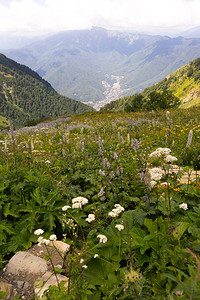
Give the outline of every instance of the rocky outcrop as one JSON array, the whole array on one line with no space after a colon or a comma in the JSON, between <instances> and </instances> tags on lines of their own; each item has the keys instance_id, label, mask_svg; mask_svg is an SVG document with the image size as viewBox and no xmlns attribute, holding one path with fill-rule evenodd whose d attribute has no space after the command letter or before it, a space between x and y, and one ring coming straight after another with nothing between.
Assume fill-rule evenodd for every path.
<instances>
[{"instance_id":1,"label":"rocky outcrop","mask_svg":"<svg viewBox=\"0 0 200 300\"><path fill-rule=\"evenodd\" d=\"M59 274L55 275L52 270L52 266L49 260L45 260L45 255L49 254L44 246L33 245L28 251L21 251L17 253L11 258L6 266L3 270L0 275L0 290L7 293L5 299L10 300L14 300L15 295L20 295L20 299L28 300L34 295L41 297L46 289L47 290L50 285L56 285L62 281L66 281L65 287L67 288L68 277ZM59 241L54 241L54 245L48 246L51 254L51 261L53 262L53 266L60 269L62 268L64 256L68 249L68 245L63 242Z\"/></svg>"}]
</instances>

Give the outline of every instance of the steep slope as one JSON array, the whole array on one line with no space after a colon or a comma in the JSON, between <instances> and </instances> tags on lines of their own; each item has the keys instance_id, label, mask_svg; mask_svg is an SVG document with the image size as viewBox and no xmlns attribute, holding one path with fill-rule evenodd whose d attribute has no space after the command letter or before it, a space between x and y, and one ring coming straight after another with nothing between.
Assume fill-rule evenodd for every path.
<instances>
[{"instance_id":1,"label":"steep slope","mask_svg":"<svg viewBox=\"0 0 200 300\"><path fill-rule=\"evenodd\" d=\"M146 89L140 94L144 99L149 97L150 93L154 92L154 91L161 94L166 91L174 97L179 98L181 107L186 108L196 105L200 105L200 58L198 58L174 72L169 75L163 80L156 84ZM131 96L125 97L112 102L104 106L101 110L108 110L115 111L124 110L125 105L129 104L130 106L136 95Z\"/></svg>"},{"instance_id":2,"label":"steep slope","mask_svg":"<svg viewBox=\"0 0 200 300\"><path fill-rule=\"evenodd\" d=\"M92 107L75 100L60 95L52 88L50 84L29 68L23 65L21 65L1 54L0 55L0 120L2 124L6 123L5 118L11 118L16 126L23 125L28 120L55 117L68 114L79 113L95 110Z\"/></svg>"},{"instance_id":3,"label":"steep slope","mask_svg":"<svg viewBox=\"0 0 200 300\"><path fill-rule=\"evenodd\" d=\"M97 108L118 98L140 92L145 88L165 78L169 73L173 72L190 61L198 57L200 52L200 39L187 39L180 37L172 38L165 36L156 36L124 32L111 31L100 28L94 28L90 30L79 30L63 32L47 38L18 50L4 52L10 57L19 62L27 65L36 71L54 87L60 93L92 105Z\"/></svg>"}]
</instances>

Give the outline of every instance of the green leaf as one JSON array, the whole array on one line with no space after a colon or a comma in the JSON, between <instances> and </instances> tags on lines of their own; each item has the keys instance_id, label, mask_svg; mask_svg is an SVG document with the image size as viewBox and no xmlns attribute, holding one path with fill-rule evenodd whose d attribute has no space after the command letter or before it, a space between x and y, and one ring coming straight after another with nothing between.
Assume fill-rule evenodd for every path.
<instances>
[{"instance_id":1,"label":"green leaf","mask_svg":"<svg viewBox=\"0 0 200 300\"><path fill-rule=\"evenodd\" d=\"M153 234L157 231L157 227L156 220L154 222L150 219L146 218L145 217L144 224L148 229L151 234Z\"/></svg>"},{"instance_id":2,"label":"green leaf","mask_svg":"<svg viewBox=\"0 0 200 300\"><path fill-rule=\"evenodd\" d=\"M97 259L92 259L91 262L88 263L88 270L87 268L84 272L84 276L88 281L90 283L94 285L102 285L107 280L108 274L114 272L116 268L116 266L115 265L105 260Z\"/></svg>"},{"instance_id":3,"label":"green leaf","mask_svg":"<svg viewBox=\"0 0 200 300\"><path fill-rule=\"evenodd\" d=\"M176 222L174 225L175 229L172 233L175 239L180 240L182 236L186 230L188 228L189 224L188 222Z\"/></svg>"},{"instance_id":4,"label":"green leaf","mask_svg":"<svg viewBox=\"0 0 200 300\"><path fill-rule=\"evenodd\" d=\"M17 218L19 215L16 211L16 207L14 204L13 206L11 202L9 203L8 203L5 205L3 213L6 218L8 215L9 215Z\"/></svg>"}]
</instances>

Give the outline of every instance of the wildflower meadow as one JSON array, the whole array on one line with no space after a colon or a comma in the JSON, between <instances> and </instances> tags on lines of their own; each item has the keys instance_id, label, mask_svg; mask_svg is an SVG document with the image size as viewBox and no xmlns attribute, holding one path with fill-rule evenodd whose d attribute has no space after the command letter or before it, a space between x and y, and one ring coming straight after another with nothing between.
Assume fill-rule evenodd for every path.
<instances>
[{"instance_id":1,"label":"wildflower meadow","mask_svg":"<svg viewBox=\"0 0 200 300\"><path fill-rule=\"evenodd\" d=\"M68 277L67 289L62 283L51 287L43 295L42 299L93 299L200 299L200 134L200 107L185 110L155 111L143 113L111 113L100 112L69 116L34 126L13 130L10 120L10 131L0 131L0 268L3 269L8 260L18 251L29 249L34 244L44 245L51 254L52 241L59 240L66 242L67 250L64 256L62 269L57 269L52 265L53 272L62 274ZM183 174L188 174L184 181ZM192 170L195 176L191 177Z\"/></svg>"}]
</instances>

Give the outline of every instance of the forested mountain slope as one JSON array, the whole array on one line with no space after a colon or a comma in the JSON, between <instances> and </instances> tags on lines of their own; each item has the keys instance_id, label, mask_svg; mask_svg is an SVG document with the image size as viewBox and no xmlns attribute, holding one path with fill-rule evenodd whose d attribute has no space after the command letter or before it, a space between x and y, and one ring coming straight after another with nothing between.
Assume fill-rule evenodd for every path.
<instances>
[{"instance_id":1,"label":"forested mountain slope","mask_svg":"<svg viewBox=\"0 0 200 300\"><path fill-rule=\"evenodd\" d=\"M47 81L43 79L35 72L23 65L21 65L1 54L0 55L0 125L6 125L7 121L6 120L10 117L16 126L20 126L25 124L29 120L55 117L68 114L81 113L95 110L92 107L75 100L69 98L58 94Z\"/></svg>"},{"instance_id":2,"label":"forested mountain slope","mask_svg":"<svg viewBox=\"0 0 200 300\"><path fill-rule=\"evenodd\" d=\"M102 110L118 111L126 109L126 110L135 111L143 109L153 108L150 105L146 106L153 100L154 101L157 97L158 107L153 107L156 108L165 108L173 106L174 102L171 100L175 100L177 105L179 101L179 106L185 108L196 105L200 105L200 58L198 58L174 72L170 74L163 80L158 83L151 86L152 87L146 88L141 94L136 94L113 101L109 104L105 105ZM164 105L167 107L162 107Z\"/></svg>"}]
</instances>

